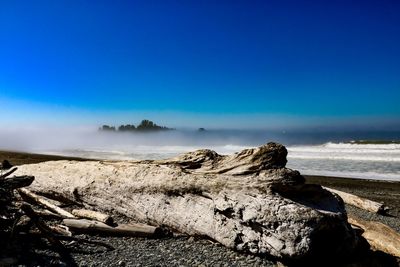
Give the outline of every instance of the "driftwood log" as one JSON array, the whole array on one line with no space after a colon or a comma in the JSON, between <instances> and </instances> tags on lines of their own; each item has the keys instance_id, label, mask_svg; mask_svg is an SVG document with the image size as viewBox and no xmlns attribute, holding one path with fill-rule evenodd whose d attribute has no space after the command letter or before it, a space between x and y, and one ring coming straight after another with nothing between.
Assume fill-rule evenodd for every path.
<instances>
[{"instance_id":1,"label":"driftwood log","mask_svg":"<svg viewBox=\"0 0 400 267\"><path fill-rule=\"evenodd\" d=\"M42 194L48 191L58 192L73 201L78 200L88 207L108 213L116 212L144 223L166 227L191 235L207 236L230 248L257 254L267 254L283 259L302 259L313 256L334 257L351 252L356 244L356 237L348 222L343 202L339 197L325 190L320 186L304 184L304 178L296 171L285 168L287 151L284 146L274 143L270 143L258 148L244 150L229 156L220 155L210 150L199 150L168 160L148 161L92 161L88 162L56 161L20 166L18 174L35 173L36 179L31 187L32 191Z\"/></svg>"},{"instance_id":2,"label":"driftwood log","mask_svg":"<svg viewBox=\"0 0 400 267\"><path fill-rule=\"evenodd\" d=\"M388 207L381 203L377 202L364 198L345 192L338 190L326 187L323 188L327 190L338 195L342 198L344 202L348 204L374 213L384 214L388 211Z\"/></svg>"},{"instance_id":3,"label":"driftwood log","mask_svg":"<svg viewBox=\"0 0 400 267\"><path fill-rule=\"evenodd\" d=\"M113 223L113 219L110 215L95 211L84 209L73 209L71 213L75 216L79 218L82 218L94 220L104 223L108 225L112 225Z\"/></svg>"},{"instance_id":4,"label":"driftwood log","mask_svg":"<svg viewBox=\"0 0 400 267\"><path fill-rule=\"evenodd\" d=\"M146 237L157 237L161 236L163 232L161 228L156 227L143 224L123 224L113 227L101 222L84 219L64 219L62 223L72 230L81 232L86 233L91 233L113 235L125 236Z\"/></svg>"},{"instance_id":5,"label":"driftwood log","mask_svg":"<svg viewBox=\"0 0 400 267\"><path fill-rule=\"evenodd\" d=\"M386 225L382 223L373 221L366 221L359 218L351 217L348 220L350 224L357 226L363 230L362 236L366 239L373 249L382 251L389 254L400 258L400 234L393 229Z\"/></svg>"},{"instance_id":6,"label":"driftwood log","mask_svg":"<svg viewBox=\"0 0 400 267\"><path fill-rule=\"evenodd\" d=\"M32 201L45 207L51 211L68 218L75 218L75 216L68 212L51 203L45 199L25 188L19 188L18 191L22 197L28 199L26 200Z\"/></svg>"},{"instance_id":7,"label":"driftwood log","mask_svg":"<svg viewBox=\"0 0 400 267\"><path fill-rule=\"evenodd\" d=\"M46 210L40 210L34 209L35 213L40 217L44 218L45 219L56 219L60 220L68 218L68 217L60 215L61 214L54 213L50 211Z\"/></svg>"}]
</instances>

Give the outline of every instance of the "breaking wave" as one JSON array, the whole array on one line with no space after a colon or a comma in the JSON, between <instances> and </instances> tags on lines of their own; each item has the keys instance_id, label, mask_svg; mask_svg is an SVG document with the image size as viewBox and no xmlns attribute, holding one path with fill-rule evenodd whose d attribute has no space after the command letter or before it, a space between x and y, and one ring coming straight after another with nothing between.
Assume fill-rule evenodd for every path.
<instances>
[{"instance_id":1,"label":"breaking wave","mask_svg":"<svg viewBox=\"0 0 400 267\"><path fill-rule=\"evenodd\" d=\"M308 146L296 146L288 147L289 154L289 158L296 159L318 159L341 160L366 161L398 162L400 162L400 144L362 144L340 143L332 143L330 142L322 145Z\"/></svg>"},{"instance_id":2,"label":"breaking wave","mask_svg":"<svg viewBox=\"0 0 400 267\"><path fill-rule=\"evenodd\" d=\"M400 181L400 144L366 144L344 143L335 143L329 142L322 145L292 146L288 148L288 167L300 170L302 174L359 178L383 180L389 180Z\"/></svg>"}]
</instances>

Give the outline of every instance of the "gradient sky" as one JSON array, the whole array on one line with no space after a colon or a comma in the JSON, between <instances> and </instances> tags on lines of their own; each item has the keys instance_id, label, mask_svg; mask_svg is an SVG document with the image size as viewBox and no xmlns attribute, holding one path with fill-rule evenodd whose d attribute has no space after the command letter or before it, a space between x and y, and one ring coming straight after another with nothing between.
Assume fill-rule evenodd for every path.
<instances>
[{"instance_id":1,"label":"gradient sky","mask_svg":"<svg viewBox=\"0 0 400 267\"><path fill-rule=\"evenodd\" d=\"M0 1L0 98L1 122L13 120L18 122L51 121L127 122L144 116L163 120L177 126L194 125L193 120L203 118L217 118L223 123L224 116L231 118L227 125L247 123L263 118L318 119L327 123L332 118L355 119L400 122L400 1L319 1L127 1Z\"/></svg>"}]
</instances>

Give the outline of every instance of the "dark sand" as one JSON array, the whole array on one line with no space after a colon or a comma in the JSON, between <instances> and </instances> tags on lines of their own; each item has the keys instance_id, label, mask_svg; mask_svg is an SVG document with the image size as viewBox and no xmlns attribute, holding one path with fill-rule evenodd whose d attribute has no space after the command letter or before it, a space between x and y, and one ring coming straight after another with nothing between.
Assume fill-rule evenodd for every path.
<instances>
[{"instance_id":1,"label":"dark sand","mask_svg":"<svg viewBox=\"0 0 400 267\"><path fill-rule=\"evenodd\" d=\"M349 214L368 220L379 221L388 225L400 233L400 182L371 180L361 179L344 178L317 176L306 176L306 183L318 184L346 192L375 201L383 203L390 208L389 212L384 216L368 212L346 204L346 209Z\"/></svg>"},{"instance_id":2,"label":"dark sand","mask_svg":"<svg viewBox=\"0 0 400 267\"><path fill-rule=\"evenodd\" d=\"M275 266L269 259L237 253L218 244L212 244L204 240L178 238L155 240L136 238L90 237L86 235L87 239L103 241L117 248L111 252L103 252L91 254L71 253L71 260L67 265L90 266L209 266ZM358 217L368 220L380 221L400 232L400 182L369 180L319 176L306 176L306 183L318 184L347 192L373 200L385 203L390 209L389 214L385 216L375 214L347 205L346 208L349 214ZM325 262L324 266L399 266L400 260L379 252L370 252L345 260L344 265L337 263L331 265ZM0 151L0 161L7 159L14 165L37 163L52 160L75 160L84 161L88 159L17 152ZM28 262L46 266L50 264L62 265L66 262L54 256L54 252L45 248L37 250L34 254L26 255Z\"/></svg>"},{"instance_id":3,"label":"dark sand","mask_svg":"<svg viewBox=\"0 0 400 267\"><path fill-rule=\"evenodd\" d=\"M76 157L70 157L62 156L50 155L38 154L22 152L0 151L0 162L4 161L2 160L7 160L13 165L31 164L55 160L74 160L85 161L90 160Z\"/></svg>"}]
</instances>

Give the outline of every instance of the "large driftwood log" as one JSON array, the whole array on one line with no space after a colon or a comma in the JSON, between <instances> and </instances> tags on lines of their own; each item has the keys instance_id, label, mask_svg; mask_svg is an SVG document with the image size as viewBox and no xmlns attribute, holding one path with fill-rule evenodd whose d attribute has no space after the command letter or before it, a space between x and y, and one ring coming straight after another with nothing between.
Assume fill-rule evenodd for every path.
<instances>
[{"instance_id":1,"label":"large driftwood log","mask_svg":"<svg viewBox=\"0 0 400 267\"><path fill-rule=\"evenodd\" d=\"M88 233L92 233L114 235L128 236L143 237L156 237L161 235L162 231L160 228L148 225L140 224L122 224L115 227L112 227L104 223L97 221L93 221L85 219L64 219L63 223L72 230Z\"/></svg>"},{"instance_id":2,"label":"large driftwood log","mask_svg":"<svg viewBox=\"0 0 400 267\"><path fill-rule=\"evenodd\" d=\"M75 216L79 218L82 218L95 220L106 224L109 225L113 224L113 219L110 215L95 211L84 209L73 209L71 213Z\"/></svg>"},{"instance_id":3,"label":"large driftwood log","mask_svg":"<svg viewBox=\"0 0 400 267\"><path fill-rule=\"evenodd\" d=\"M75 216L68 212L63 209L59 208L58 206L54 205L45 199L25 188L21 188L17 190L23 198L26 198L32 201L45 207L51 211L52 211L62 216L69 218L75 218Z\"/></svg>"},{"instance_id":4,"label":"large driftwood log","mask_svg":"<svg viewBox=\"0 0 400 267\"><path fill-rule=\"evenodd\" d=\"M36 179L31 187L33 191L40 193L51 191L59 192L69 199L78 198L86 207L107 212L118 212L143 223L154 225L162 225L187 234L207 236L231 248L258 254L266 254L285 259L299 259L314 255L335 257L348 252L354 247L356 240L353 230L348 223L343 203L340 198L318 186L304 184L304 179L298 172L285 168L287 152L284 146L274 143L270 143L258 148L250 149L228 156L219 155L212 150L198 150L169 160L149 161L99 161L82 162L66 161L56 161L20 166L18 173L35 173Z\"/></svg>"},{"instance_id":5,"label":"large driftwood log","mask_svg":"<svg viewBox=\"0 0 400 267\"><path fill-rule=\"evenodd\" d=\"M363 229L364 231L362 235L374 249L382 251L397 257L400 257L400 234L388 226L382 223L373 221L366 221L359 218L351 217L348 220L350 224L354 225Z\"/></svg>"},{"instance_id":6,"label":"large driftwood log","mask_svg":"<svg viewBox=\"0 0 400 267\"><path fill-rule=\"evenodd\" d=\"M326 187L323 188L325 189L340 196L343 200L346 203L371 212L376 213L380 213L380 214L384 213L389 209L384 204L367 199L354 195L349 193L334 189Z\"/></svg>"}]
</instances>

